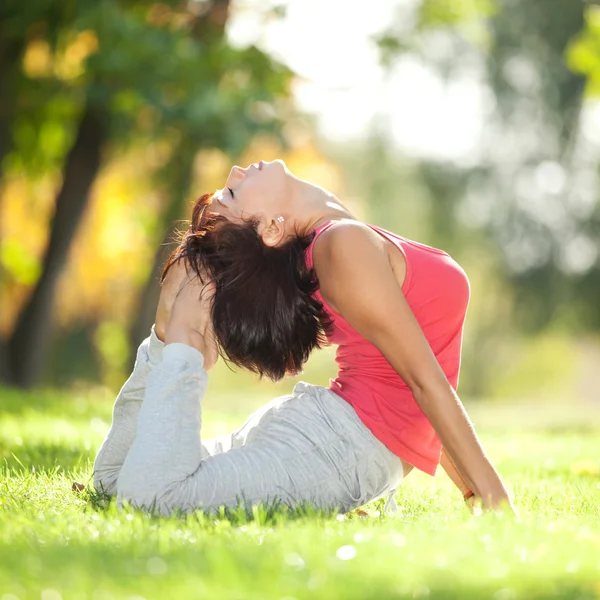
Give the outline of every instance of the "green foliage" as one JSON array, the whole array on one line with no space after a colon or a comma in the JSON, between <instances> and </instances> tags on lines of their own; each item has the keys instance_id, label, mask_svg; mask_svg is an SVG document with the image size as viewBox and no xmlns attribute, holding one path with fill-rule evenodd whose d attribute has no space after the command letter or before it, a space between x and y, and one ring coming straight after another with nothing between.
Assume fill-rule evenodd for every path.
<instances>
[{"instance_id":1,"label":"green foliage","mask_svg":"<svg viewBox=\"0 0 600 600\"><path fill-rule=\"evenodd\" d=\"M568 50L567 55L568 64L573 71L585 75L587 80L587 93L591 96L596 96L600 95L600 8L596 6L589 6L586 12L585 27L573 41Z\"/></svg>"},{"instance_id":2,"label":"green foliage","mask_svg":"<svg viewBox=\"0 0 600 600\"><path fill-rule=\"evenodd\" d=\"M7 20L0 29L0 35L26 38L30 48L38 43L41 66L31 66L21 73L18 88L19 106L14 131L16 151L9 164L13 171L24 168L37 175L59 166L72 140L82 104L87 101L110 112L114 140L127 145L138 135L172 138L174 131L191 137L193 148L219 148L232 155L241 152L256 132L277 131L281 121L272 100L288 97L291 73L265 53L253 47L240 49L229 46L222 36L212 35L208 24L197 33L194 28L201 19L175 1L159 4L145 0L125 3L109 0L101 2L78 2L70 9L58 9L56 3L36 2L29 11L21 7L6 10Z\"/></svg>"},{"instance_id":3,"label":"green foliage","mask_svg":"<svg viewBox=\"0 0 600 600\"><path fill-rule=\"evenodd\" d=\"M284 121L294 113L290 97L291 72L257 47L237 48L228 43L225 33L229 2L221 0L183 3L170 0L161 3L147 0L55 3L36 0L22 8L12 1L0 7L0 87L10 90L0 101L0 159L7 182L43 183L64 191L62 205L72 208L47 212L50 236L67 224L60 237L65 248L72 244L90 195L96 177L114 157L145 152L153 156L152 165L143 164L139 177L155 182L154 214L158 214L153 231L143 231L157 249L165 232L181 214L194 174L194 162L199 150L212 149L230 157L238 156L258 134L278 135ZM2 284L2 293L8 285L45 286L44 293L26 296L45 299L34 307L29 323L52 306L55 284L68 252L62 250L54 255L55 265L42 261L37 243L37 263L46 265L48 277L43 277L27 251L22 258L15 253L21 242L21 228L11 225L0 253L0 259L10 279ZM99 335L87 335L99 343L99 354L104 357L106 380L111 382L124 353L107 354L101 327ZM45 348L47 318L42 318L26 340L21 334L20 347ZM22 357L11 357L10 364L22 364L30 384L37 375L30 351ZM97 325L98 314L87 318L90 330ZM103 200L118 205L124 198ZM7 320L14 324L19 317L12 314ZM70 152L76 139L79 144L76 152Z\"/></svg>"},{"instance_id":4,"label":"green foliage","mask_svg":"<svg viewBox=\"0 0 600 600\"><path fill-rule=\"evenodd\" d=\"M398 516L385 517L381 500L368 506L366 519L355 512L338 517L309 508L290 510L284 506L257 507L251 512L231 510L213 516L200 513L161 518L126 507L121 510L88 487L83 493L72 492L73 480L90 486L91 460L110 421L111 398L86 391L72 396L60 392L28 394L0 389L0 498L0 589L7 599L59 598L185 598L189 597L273 599L290 598L366 599L427 597L442 600L522 600L598 598L600 521L597 444L598 426L580 412L580 429L545 429L536 418L526 422L518 409L503 423L493 417L494 407L479 407L492 426L481 433L486 449L513 492L520 515L519 521L497 514L469 515L448 478L411 474L397 492ZM209 413L204 421L210 425L216 415Z\"/></svg>"},{"instance_id":5,"label":"green foliage","mask_svg":"<svg viewBox=\"0 0 600 600\"><path fill-rule=\"evenodd\" d=\"M495 0L423 0L420 5L419 10L419 26L425 28L440 26L444 27L460 25L472 20L481 20L494 14L497 9L497 4Z\"/></svg>"}]
</instances>

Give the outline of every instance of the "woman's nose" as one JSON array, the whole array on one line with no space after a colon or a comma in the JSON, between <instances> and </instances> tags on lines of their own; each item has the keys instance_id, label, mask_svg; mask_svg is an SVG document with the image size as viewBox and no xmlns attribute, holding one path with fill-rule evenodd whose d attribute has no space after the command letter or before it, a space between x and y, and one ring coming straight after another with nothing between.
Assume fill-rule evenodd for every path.
<instances>
[{"instance_id":1,"label":"woman's nose","mask_svg":"<svg viewBox=\"0 0 600 600\"><path fill-rule=\"evenodd\" d=\"M231 174L235 179L237 181L243 180L245 178L247 170L241 167L236 165L237 166L233 166Z\"/></svg>"}]
</instances>

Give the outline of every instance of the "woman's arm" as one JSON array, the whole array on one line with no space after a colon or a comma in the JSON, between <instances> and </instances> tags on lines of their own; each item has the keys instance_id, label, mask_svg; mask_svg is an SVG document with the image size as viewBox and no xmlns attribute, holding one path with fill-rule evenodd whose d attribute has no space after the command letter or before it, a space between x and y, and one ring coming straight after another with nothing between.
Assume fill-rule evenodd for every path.
<instances>
[{"instance_id":1,"label":"woman's arm","mask_svg":"<svg viewBox=\"0 0 600 600\"><path fill-rule=\"evenodd\" d=\"M368 227L357 222L348 222L330 229L321 236L320 244L315 245L314 259L323 298L363 336L377 347L411 389L415 400L434 428L449 456L468 482L473 484L473 491L482 499L484 506L496 507L504 503L510 504L509 496L499 476L486 455L460 400L446 378L399 286L389 261L384 240Z\"/></svg>"},{"instance_id":2,"label":"woman's arm","mask_svg":"<svg viewBox=\"0 0 600 600\"><path fill-rule=\"evenodd\" d=\"M171 267L162 286L154 324L150 336L139 345L133 370L117 396L113 409L111 427L98 452L94 461L93 478L95 488L113 496L116 492L116 482L125 459L135 438L139 413L145 392L147 379L152 369L161 362L167 327L175 300L183 284L187 279L187 273L184 262L180 261Z\"/></svg>"},{"instance_id":3,"label":"woman's arm","mask_svg":"<svg viewBox=\"0 0 600 600\"><path fill-rule=\"evenodd\" d=\"M466 494L472 492L472 485L467 484L467 483L454 464L444 448L442 450L440 464L446 473L462 494L466 504L469 509L472 509L477 500L476 496L472 495L468 498L464 498Z\"/></svg>"}]
</instances>

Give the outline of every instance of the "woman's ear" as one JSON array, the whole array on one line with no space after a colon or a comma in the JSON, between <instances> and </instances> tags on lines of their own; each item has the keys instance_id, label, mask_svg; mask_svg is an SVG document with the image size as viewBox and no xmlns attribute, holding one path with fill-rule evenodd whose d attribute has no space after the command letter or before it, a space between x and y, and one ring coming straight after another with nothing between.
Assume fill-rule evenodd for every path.
<instances>
[{"instance_id":1,"label":"woman's ear","mask_svg":"<svg viewBox=\"0 0 600 600\"><path fill-rule=\"evenodd\" d=\"M276 218L271 220L269 224L262 230L261 236L264 244L270 247L276 247L282 240L285 233L284 218L281 216L277 216Z\"/></svg>"}]
</instances>

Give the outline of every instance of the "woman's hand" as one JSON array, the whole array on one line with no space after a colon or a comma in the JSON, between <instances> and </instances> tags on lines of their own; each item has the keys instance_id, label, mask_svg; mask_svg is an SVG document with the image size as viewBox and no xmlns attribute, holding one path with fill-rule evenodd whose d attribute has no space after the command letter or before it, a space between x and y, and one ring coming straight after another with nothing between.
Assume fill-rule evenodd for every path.
<instances>
[{"instance_id":1,"label":"woman's hand","mask_svg":"<svg viewBox=\"0 0 600 600\"><path fill-rule=\"evenodd\" d=\"M465 504L470 512L473 514L480 514L482 510L485 511L500 511L504 513L518 517L519 515L514 506L509 496L504 494L500 494L495 497L488 496L486 501L475 495L465 500Z\"/></svg>"},{"instance_id":2,"label":"woman's hand","mask_svg":"<svg viewBox=\"0 0 600 600\"><path fill-rule=\"evenodd\" d=\"M189 278L188 273L188 268L185 259L181 259L172 265L168 271L165 279L162 284L155 320L155 332L159 340L164 342L174 302L183 285Z\"/></svg>"},{"instance_id":3,"label":"woman's hand","mask_svg":"<svg viewBox=\"0 0 600 600\"><path fill-rule=\"evenodd\" d=\"M482 505L484 509L497 510L511 513L517 516L517 513L510 497L503 485L496 485L494 490L482 495L477 499Z\"/></svg>"},{"instance_id":4,"label":"woman's hand","mask_svg":"<svg viewBox=\"0 0 600 600\"><path fill-rule=\"evenodd\" d=\"M468 509L473 512L476 506L482 505L488 509L493 509L508 510L516 514L515 510L510 497L503 486L490 493L487 498L487 502L483 502L477 495L471 491L474 486L467 483L462 475L458 470L452 460L449 456L445 448L442 449L440 464L450 478L460 491L463 497L467 494L473 494L464 500Z\"/></svg>"},{"instance_id":5,"label":"woman's hand","mask_svg":"<svg viewBox=\"0 0 600 600\"><path fill-rule=\"evenodd\" d=\"M215 286L213 282L202 283L196 275L187 276L187 273L173 302L165 337L165 344L182 343L192 346L202 353L204 357L204 369L208 370L216 363L218 356L217 346L212 327L212 303L215 290Z\"/></svg>"}]
</instances>

